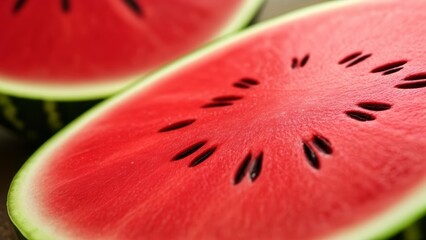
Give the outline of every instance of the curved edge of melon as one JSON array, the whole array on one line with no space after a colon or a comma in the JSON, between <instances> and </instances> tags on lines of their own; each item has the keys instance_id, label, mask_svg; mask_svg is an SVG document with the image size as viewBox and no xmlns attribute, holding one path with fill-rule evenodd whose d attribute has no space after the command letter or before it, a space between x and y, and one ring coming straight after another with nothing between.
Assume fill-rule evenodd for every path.
<instances>
[{"instance_id":1,"label":"curved edge of melon","mask_svg":"<svg viewBox=\"0 0 426 240\"><path fill-rule=\"evenodd\" d=\"M0 76L0 93L16 97L31 99L43 99L55 101L68 101L91 100L105 98L117 93L136 82L150 72L150 71L127 77L107 82L106 80L98 83L78 84L74 85L70 84L65 85L57 84L58 85L38 83L36 84L16 82L11 78ZM213 36L206 42L203 44L207 44L233 32L237 31L246 26L261 8L265 1L266 0L243 0L240 7L226 24Z\"/></svg>"},{"instance_id":2,"label":"curved edge of melon","mask_svg":"<svg viewBox=\"0 0 426 240\"><path fill-rule=\"evenodd\" d=\"M370 219L369 220L354 226L348 228L327 237L324 239L335 240L339 240L343 239L348 240L371 239L385 239L395 234L414 223L426 214L426 180L425 180L413 189L412 188L400 202L389 209Z\"/></svg>"},{"instance_id":3,"label":"curved edge of melon","mask_svg":"<svg viewBox=\"0 0 426 240\"><path fill-rule=\"evenodd\" d=\"M11 220L19 232L28 239L39 239L43 240L58 239L54 234L60 232L65 239L73 239L65 230L57 226L53 226L33 212L35 207L31 201L27 201L28 197L26 193L31 187L31 182L43 166L49 164L49 157L56 149L65 144L68 139L73 137L91 121L104 112L125 100L134 94L149 89L150 85L159 81L166 76L170 75L182 68L220 49L233 44L244 38L255 35L256 33L265 29L272 28L277 25L294 21L308 15L316 14L342 7L349 7L353 4L361 2L368 4L368 0L355 0L351 2L341 1L328 2L316 5L267 21L237 35L234 35L213 43L149 75L142 81L135 84L124 92L109 99L99 104L79 117L50 139L35 152L14 177L8 194L7 209ZM325 236L325 239L347 240L372 239L381 239L389 237L413 223L426 214L426 176L424 181L408 191L398 203L370 219L348 227L331 235Z\"/></svg>"},{"instance_id":4,"label":"curved edge of melon","mask_svg":"<svg viewBox=\"0 0 426 240\"><path fill-rule=\"evenodd\" d=\"M269 0L244 0L244 4L238 14L220 31L214 39L218 39L222 37L232 33L239 29L240 29L250 23L254 16L255 17L258 12L262 10L262 6Z\"/></svg>"}]
</instances>

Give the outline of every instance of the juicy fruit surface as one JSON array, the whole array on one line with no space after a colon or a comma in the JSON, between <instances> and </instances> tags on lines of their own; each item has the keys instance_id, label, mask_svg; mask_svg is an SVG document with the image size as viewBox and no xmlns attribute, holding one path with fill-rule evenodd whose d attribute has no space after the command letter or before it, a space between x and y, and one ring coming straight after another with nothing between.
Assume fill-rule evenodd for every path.
<instances>
[{"instance_id":1,"label":"juicy fruit surface","mask_svg":"<svg viewBox=\"0 0 426 240\"><path fill-rule=\"evenodd\" d=\"M69 83L84 83L88 81L102 81L138 75L161 65L201 45L219 32L227 23L242 3L242 0L193 1L177 0L172 2L137 0L74 1L12 0L2 0L0 5L0 51L2 56L0 60L0 76L22 82Z\"/></svg>"},{"instance_id":2,"label":"juicy fruit surface","mask_svg":"<svg viewBox=\"0 0 426 240\"><path fill-rule=\"evenodd\" d=\"M207 54L202 58L164 75L159 80L141 86L78 129L39 159L27 177L15 180L22 186L20 197L26 200L25 209L18 209L29 216L25 221L39 220L53 232L80 238L129 238L240 239L306 239L330 236L341 230L357 225L397 205L408 192L426 182L426 106L426 56L425 37L426 4L421 1L365 1L348 7L316 14L293 22L273 25Z\"/></svg>"}]
</instances>

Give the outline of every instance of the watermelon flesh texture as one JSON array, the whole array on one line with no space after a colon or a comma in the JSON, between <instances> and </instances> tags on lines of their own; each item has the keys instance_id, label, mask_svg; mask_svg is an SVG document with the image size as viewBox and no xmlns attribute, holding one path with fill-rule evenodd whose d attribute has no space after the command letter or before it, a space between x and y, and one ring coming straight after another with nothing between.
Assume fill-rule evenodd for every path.
<instances>
[{"instance_id":1,"label":"watermelon flesh texture","mask_svg":"<svg viewBox=\"0 0 426 240\"><path fill-rule=\"evenodd\" d=\"M98 1L94 0L82 1L60 0L49 1L35 0L5 0L0 2L0 124L39 144L96 103L114 94L147 73L179 56L240 28L248 23L262 3L262 0L174 1L170 2L139 0L112 0Z\"/></svg>"},{"instance_id":2,"label":"watermelon flesh texture","mask_svg":"<svg viewBox=\"0 0 426 240\"><path fill-rule=\"evenodd\" d=\"M58 85L98 83L110 81L122 81L139 75L171 60L201 45L222 31L245 1L241 0L193 1L176 0L172 3L161 1L131 0L79 1L5 0L0 2L0 51L2 56L0 60L0 76L6 80L26 84L54 84Z\"/></svg>"},{"instance_id":3,"label":"watermelon flesh texture","mask_svg":"<svg viewBox=\"0 0 426 240\"><path fill-rule=\"evenodd\" d=\"M421 215L426 209L426 124L426 80L425 13L426 4L422 1L363 1L356 3L334 3L322 10L315 10L305 17L291 17L271 22L183 60L153 76L144 83L105 104L60 134L32 158L16 177L9 195L9 212L18 229L28 238L131 239L310 239L318 238L366 239L389 235Z\"/></svg>"}]
</instances>

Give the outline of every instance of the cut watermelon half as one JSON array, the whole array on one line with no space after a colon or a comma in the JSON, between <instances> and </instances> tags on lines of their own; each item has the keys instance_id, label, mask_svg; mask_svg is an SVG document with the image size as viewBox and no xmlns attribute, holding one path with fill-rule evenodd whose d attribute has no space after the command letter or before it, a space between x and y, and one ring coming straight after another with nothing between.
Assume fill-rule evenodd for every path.
<instances>
[{"instance_id":1,"label":"cut watermelon half","mask_svg":"<svg viewBox=\"0 0 426 240\"><path fill-rule=\"evenodd\" d=\"M1 123L30 135L55 131L96 102L115 93L150 71L212 40L235 30L247 24L261 4L263 0L231 0L197 1L177 0L172 2L137 0L74 1L68 0L46 1L34 0L1 0L0 5L0 106L3 111L0 118Z\"/></svg>"},{"instance_id":2,"label":"cut watermelon half","mask_svg":"<svg viewBox=\"0 0 426 240\"><path fill-rule=\"evenodd\" d=\"M388 237L419 219L426 212L426 70L425 66L426 6L425 1L376 1L332 2L279 18L201 50L157 72L138 85L90 111L44 145L23 167L14 179L9 193L8 208L12 220L22 234L29 239L337 239L374 239Z\"/></svg>"}]
</instances>

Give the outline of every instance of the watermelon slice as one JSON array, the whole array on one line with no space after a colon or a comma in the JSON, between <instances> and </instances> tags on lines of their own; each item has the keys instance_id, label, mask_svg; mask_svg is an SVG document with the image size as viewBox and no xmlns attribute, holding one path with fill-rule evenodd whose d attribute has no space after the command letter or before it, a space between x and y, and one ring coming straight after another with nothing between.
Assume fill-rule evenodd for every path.
<instances>
[{"instance_id":1,"label":"watermelon slice","mask_svg":"<svg viewBox=\"0 0 426 240\"><path fill-rule=\"evenodd\" d=\"M426 58L424 40L426 33L426 2L422 0L412 1L383 0L375 1L333 2L277 19L203 49L157 72L138 85L90 111L48 142L27 162L14 179L9 193L8 208L12 220L22 234L29 239L342 239L374 239L388 237L419 219L426 212Z\"/></svg>"},{"instance_id":2,"label":"watermelon slice","mask_svg":"<svg viewBox=\"0 0 426 240\"><path fill-rule=\"evenodd\" d=\"M212 40L246 25L256 12L263 0L230 0L200 1L177 0L172 2L137 0L74 1L68 0L47 1L37 0L1 0L0 5L0 99L0 122L33 137L38 133L48 136L98 101L115 93L149 71Z\"/></svg>"}]
</instances>

